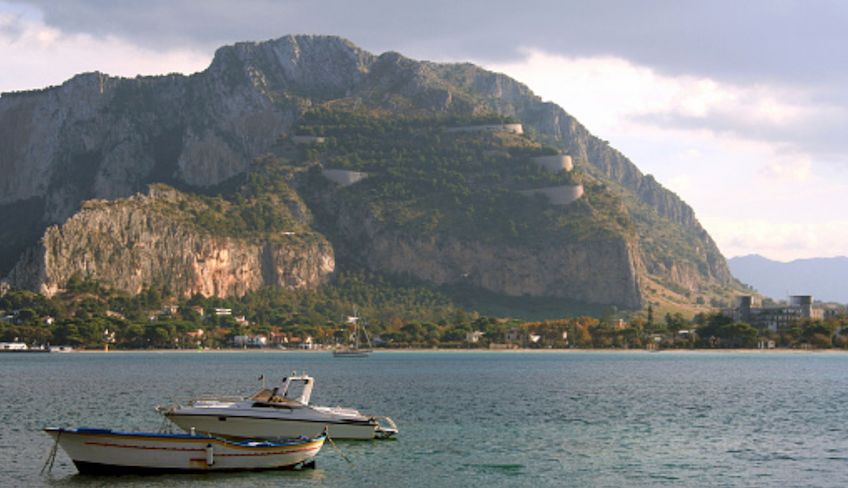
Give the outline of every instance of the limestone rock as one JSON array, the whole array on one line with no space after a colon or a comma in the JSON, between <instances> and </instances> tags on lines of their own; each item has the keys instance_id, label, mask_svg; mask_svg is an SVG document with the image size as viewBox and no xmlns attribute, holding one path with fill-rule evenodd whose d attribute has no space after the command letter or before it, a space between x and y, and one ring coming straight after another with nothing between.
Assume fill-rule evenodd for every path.
<instances>
[{"instance_id":1,"label":"limestone rock","mask_svg":"<svg viewBox=\"0 0 848 488\"><path fill-rule=\"evenodd\" d=\"M239 296L265 285L273 285L290 289L313 288L327 281L334 271L335 263L332 248L322 236L311 232L280 236L263 240L213 235L198 228L192 223L175 215L172 198L178 193L152 192L112 202L100 201L87 202L81 210L62 225L49 227L38 245L30 249L9 274L7 281L16 287L31 289L52 297L74 275L92 278L112 287L134 293L151 286L165 287L180 296Z\"/></svg>"}]
</instances>

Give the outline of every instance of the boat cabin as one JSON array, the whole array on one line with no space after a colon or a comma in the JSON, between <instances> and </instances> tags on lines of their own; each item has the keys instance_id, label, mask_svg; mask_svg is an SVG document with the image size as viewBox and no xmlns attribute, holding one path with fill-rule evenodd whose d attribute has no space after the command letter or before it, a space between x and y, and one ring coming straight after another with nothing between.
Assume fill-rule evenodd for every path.
<instances>
[{"instance_id":1,"label":"boat cabin","mask_svg":"<svg viewBox=\"0 0 848 488\"><path fill-rule=\"evenodd\" d=\"M249 398L255 402L255 406L277 406L296 407L305 406L309 404L314 383L314 379L310 376L306 375L295 375L283 378L281 386L272 389L264 388Z\"/></svg>"}]
</instances>

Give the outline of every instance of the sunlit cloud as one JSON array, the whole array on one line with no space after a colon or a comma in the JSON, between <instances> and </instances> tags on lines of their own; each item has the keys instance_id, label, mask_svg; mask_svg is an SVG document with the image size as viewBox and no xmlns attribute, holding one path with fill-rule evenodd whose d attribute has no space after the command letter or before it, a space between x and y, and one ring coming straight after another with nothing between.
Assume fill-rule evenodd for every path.
<instances>
[{"instance_id":1,"label":"sunlit cloud","mask_svg":"<svg viewBox=\"0 0 848 488\"><path fill-rule=\"evenodd\" d=\"M789 261L802 258L844 256L846 252L845 244L848 240L848 220L843 219L812 223L802 222L779 222L763 219L741 219L723 218L704 222L709 226L713 237L723 243L724 252L732 256L752 254L760 254L776 260Z\"/></svg>"},{"instance_id":2,"label":"sunlit cloud","mask_svg":"<svg viewBox=\"0 0 848 488\"><path fill-rule=\"evenodd\" d=\"M747 86L730 84L703 77L662 75L649 68L615 57L565 57L527 49L525 59L519 62L487 65L489 69L505 72L529 84L534 91L557 102L598 134L630 124L647 125L651 123L661 126L665 123L678 127L697 128L718 132L737 132L745 138L767 138L768 132L780 129L795 128L798 124L815 120L832 120L841 117L842 111L829 106L812 104L807 93L795 88L758 84Z\"/></svg>"},{"instance_id":3,"label":"sunlit cloud","mask_svg":"<svg viewBox=\"0 0 848 488\"><path fill-rule=\"evenodd\" d=\"M780 157L764 166L761 171L768 178L788 180L794 182L803 182L808 180L812 175L812 161L807 157L801 155L797 156L790 155L785 157Z\"/></svg>"}]
</instances>

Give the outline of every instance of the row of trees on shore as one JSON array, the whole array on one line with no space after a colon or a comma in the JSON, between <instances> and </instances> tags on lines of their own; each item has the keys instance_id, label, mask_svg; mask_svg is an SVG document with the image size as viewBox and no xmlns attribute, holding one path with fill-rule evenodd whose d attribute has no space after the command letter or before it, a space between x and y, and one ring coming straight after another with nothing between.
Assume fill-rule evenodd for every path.
<instances>
[{"instance_id":1,"label":"row of trees on shore","mask_svg":"<svg viewBox=\"0 0 848 488\"><path fill-rule=\"evenodd\" d=\"M667 314L660 320L652 320L652 313L631 315L625 320L611 313L600 318L584 316L536 322L483 316L457 307L438 292L381 283L360 275L343 275L333 284L318 292L298 293L267 289L236 299L194 297L178 300L153 288L135 296L109 290L92 281L72 279L65 292L50 299L28 291L13 290L0 297L0 341L19 341L34 345L68 345L80 348L102 348L106 342L115 348L132 349L161 348L233 348L235 337L264 337L267 346L297 347L307 341L327 346L346 342L350 331L345 319L357 303L378 347L415 348L449 347L608 348L752 348L770 341L778 348L848 348L848 319L844 315L817 321L799 321L777 331L762 330L717 313L696 315L691 321L678 314Z\"/></svg>"}]
</instances>

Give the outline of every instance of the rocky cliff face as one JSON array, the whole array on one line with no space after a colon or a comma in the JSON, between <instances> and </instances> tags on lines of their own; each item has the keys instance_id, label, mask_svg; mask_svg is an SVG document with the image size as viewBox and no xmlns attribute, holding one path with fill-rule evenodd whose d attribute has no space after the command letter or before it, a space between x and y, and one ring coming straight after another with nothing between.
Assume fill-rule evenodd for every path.
<instances>
[{"instance_id":1,"label":"rocky cliff face","mask_svg":"<svg viewBox=\"0 0 848 488\"><path fill-rule=\"evenodd\" d=\"M45 223L61 222L77 209L81 201L90 198L115 198L127 196L154 181L176 181L199 187L213 185L244 171L254 157L264 152L294 121L300 104L309 103L308 96L343 96L347 88L358 81L372 56L337 38L289 37L263 44L246 43L220 48L208 70L188 77L177 75L123 79L96 73L81 74L60 86L37 91L5 94L0 99L0 173L8 176L0 181L0 206L35 197L46 199Z\"/></svg>"},{"instance_id":2,"label":"rocky cliff face","mask_svg":"<svg viewBox=\"0 0 848 488\"><path fill-rule=\"evenodd\" d=\"M210 235L177 214L179 192L158 190L113 202L99 201L87 202L83 209L62 225L49 227L40 243L29 250L10 273L8 280L13 286L37 290L49 296L60 290L73 275L92 278L112 287L136 293L149 286L164 286L180 296L199 294L206 296L241 296L264 285L274 285L290 289L313 288L327 281L333 273L335 264L332 248L322 236L312 233L281 236L262 240Z\"/></svg>"},{"instance_id":3,"label":"rocky cliff face","mask_svg":"<svg viewBox=\"0 0 848 488\"><path fill-rule=\"evenodd\" d=\"M440 238L416 239L390 234L383 234L372 239L367 255L368 265L373 269L408 274L436 284L462 284L509 296L549 296L596 304L616 304L625 308L640 308L641 299L633 250L624 240L572 243L540 250L511 246L502 246Z\"/></svg>"},{"instance_id":4,"label":"rocky cliff face","mask_svg":"<svg viewBox=\"0 0 848 488\"><path fill-rule=\"evenodd\" d=\"M618 306L632 309L640 307L643 299L639 276L643 267L632 235L620 234L583 241L560 242L556 245L547 245L531 242L496 242L484 239L475 240L442 233L399 232L372 214L367 206L353 204L342 195L351 189L328 189L310 199L324 224L334 229L333 244L341 260L357 262L370 270L408 276L439 285L458 285L464 288L477 288L501 295L519 297L525 296L561 298L573 302Z\"/></svg>"}]
</instances>

